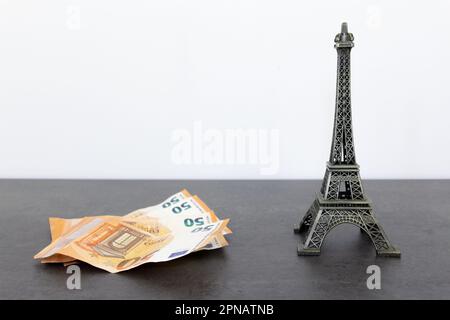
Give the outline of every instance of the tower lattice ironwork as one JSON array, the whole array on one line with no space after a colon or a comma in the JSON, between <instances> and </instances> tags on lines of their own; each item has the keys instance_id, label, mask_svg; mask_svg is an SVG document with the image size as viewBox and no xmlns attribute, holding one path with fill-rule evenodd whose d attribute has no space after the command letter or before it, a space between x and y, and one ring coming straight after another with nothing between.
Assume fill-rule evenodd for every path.
<instances>
[{"instance_id":1,"label":"tower lattice ironwork","mask_svg":"<svg viewBox=\"0 0 450 320\"><path fill-rule=\"evenodd\" d=\"M305 233L305 240L299 244L298 255L319 255L325 237L333 228L342 223L348 223L356 225L363 231L367 233L374 245L378 255L400 257L400 252L389 241L380 224L374 216L371 202L364 193L359 171L359 166L356 162L353 137L351 107L350 78L350 52L354 44L354 36L348 32L347 24L343 22L340 33L335 36L335 47L337 51L337 81L335 115L333 137L330 155L320 192L311 206L294 230L299 233Z\"/></svg>"}]
</instances>

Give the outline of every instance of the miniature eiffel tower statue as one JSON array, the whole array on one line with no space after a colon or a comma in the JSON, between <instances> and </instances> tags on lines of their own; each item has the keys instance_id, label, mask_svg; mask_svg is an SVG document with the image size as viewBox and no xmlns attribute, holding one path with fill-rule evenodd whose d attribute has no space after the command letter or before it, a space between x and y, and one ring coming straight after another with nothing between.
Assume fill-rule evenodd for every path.
<instances>
[{"instance_id":1,"label":"miniature eiffel tower statue","mask_svg":"<svg viewBox=\"0 0 450 320\"><path fill-rule=\"evenodd\" d=\"M359 165L356 164L352 128L350 82L350 52L353 45L353 35L348 33L347 24L343 22L340 33L335 36L335 47L337 51L337 85L335 115L333 137L330 158L328 163L320 192L311 206L294 230L296 233L305 232L305 242L299 244L298 255L320 255L321 246L327 234L336 226L343 223L348 223L356 225L370 237L376 250L377 255L399 257L401 253L393 247L373 213L371 201L364 194L359 171Z\"/></svg>"}]
</instances>

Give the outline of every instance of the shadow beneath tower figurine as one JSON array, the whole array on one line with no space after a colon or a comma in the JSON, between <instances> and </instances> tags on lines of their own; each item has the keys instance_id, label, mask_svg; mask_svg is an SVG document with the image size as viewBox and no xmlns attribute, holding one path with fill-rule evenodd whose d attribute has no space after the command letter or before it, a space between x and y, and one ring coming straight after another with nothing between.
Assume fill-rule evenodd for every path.
<instances>
[{"instance_id":1,"label":"shadow beneath tower figurine","mask_svg":"<svg viewBox=\"0 0 450 320\"><path fill-rule=\"evenodd\" d=\"M393 246L388 239L380 224L374 216L371 202L364 194L359 171L359 166L356 162L353 139L351 109L350 76L350 53L354 38L352 34L348 32L347 24L343 22L340 33L335 36L335 47L337 51L337 85L334 127L331 151L320 193L307 212L293 230L297 233L305 233L305 241L299 244L298 255L320 255L322 244L327 234L336 226L343 223L355 224L371 238L378 256L400 257L400 251Z\"/></svg>"}]
</instances>

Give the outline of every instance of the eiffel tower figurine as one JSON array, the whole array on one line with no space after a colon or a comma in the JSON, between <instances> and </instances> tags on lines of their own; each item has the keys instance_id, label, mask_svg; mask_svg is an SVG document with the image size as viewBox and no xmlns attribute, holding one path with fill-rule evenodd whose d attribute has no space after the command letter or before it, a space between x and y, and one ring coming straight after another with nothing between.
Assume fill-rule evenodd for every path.
<instances>
[{"instance_id":1,"label":"eiffel tower figurine","mask_svg":"<svg viewBox=\"0 0 450 320\"><path fill-rule=\"evenodd\" d=\"M356 225L370 237L376 250L377 255L384 256L400 257L400 251L393 247L373 213L371 201L364 194L358 166L355 160L352 126L351 111L350 76L350 53L354 38L352 34L348 32L347 23L342 23L341 32L335 36L335 47L337 51L337 85L334 127L330 157L320 191L315 200L305 215L293 230L297 233L305 232L305 242L299 244L298 255L320 255L321 246L327 234L336 226L343 223L348 223Z\"/></svg>"}]
</instances>

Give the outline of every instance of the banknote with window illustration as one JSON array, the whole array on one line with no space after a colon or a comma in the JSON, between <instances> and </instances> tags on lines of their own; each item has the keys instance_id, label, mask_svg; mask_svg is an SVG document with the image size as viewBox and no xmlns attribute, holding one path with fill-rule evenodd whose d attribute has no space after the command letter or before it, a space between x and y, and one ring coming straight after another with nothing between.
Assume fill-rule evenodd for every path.
<instances>
[{"instance_id":1,"label":"banknote with window illustration","mask_svg":"<svg viewBox=\"0 0 450 320\"><path fill-rule=\"evenodd\" d=\"M122 216L109 215L93 216L71 219L58 218L54 217L49 218L51 238L51 243L33 257L43 263L62 263L66 265L81 261L110 272L115 273L131 269L145 263L167 261L182 257L196 251L217 249L229 245L225 237L232 232L228 225L229 219L221 219L197 196L191 195L185 188L157 205L136 210Z\"/></svg>"}]
</instances>

